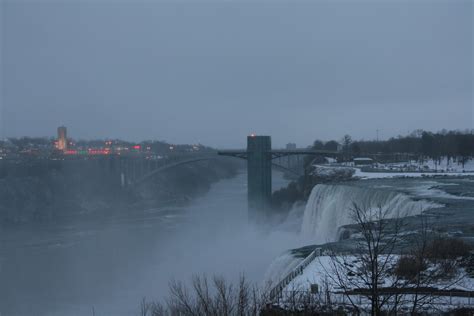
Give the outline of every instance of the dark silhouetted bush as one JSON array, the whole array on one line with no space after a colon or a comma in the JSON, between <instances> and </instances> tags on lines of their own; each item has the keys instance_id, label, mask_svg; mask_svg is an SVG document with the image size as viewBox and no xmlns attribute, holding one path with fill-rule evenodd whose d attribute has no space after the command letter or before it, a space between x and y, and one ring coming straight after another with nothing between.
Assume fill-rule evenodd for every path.
<instances>
[{"instance_id":1,"label":"dark silhouetted bush","mask_svg":"<svg viewBox=\"0 0 474 316\"><path fill-rule=\"evenodd\" d=\"M395 275L399 277L407 280L411 280L415 279L418 274L426 269L426 265L419 259L415 257L411 256L401 256L399 260L395 269Z\"/></svg>"},{"instance_id":2,"label":"dark silhouetted bush","mask_svg":"<svg viewBox=\"0 0 474 316\"><path fill-rule=\"evenodd\" d=\"M442 259L440 260L455 259L467 256L472 249L472 247L461 239L453 238L437 238L430 243L427 248L427 252L426 257L429 259Z\"/></svg>"}]
</instances>

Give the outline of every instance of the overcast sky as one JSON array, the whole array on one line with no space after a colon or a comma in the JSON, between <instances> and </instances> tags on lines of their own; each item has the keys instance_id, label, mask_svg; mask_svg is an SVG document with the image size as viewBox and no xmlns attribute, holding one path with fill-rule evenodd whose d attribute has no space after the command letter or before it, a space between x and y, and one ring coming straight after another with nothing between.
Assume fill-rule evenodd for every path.
<instances>
[{"instance_id":1,"label":"overcast sky","mask_svg":"<svg viewBox=\"0 0 474 316\"><path fill-rule=\"evenodd\" d=\"M1 0L1 15L2 133L7 136L54 136L57 125L65 123L72 138L122 138L130 140L158 139L176 143L200 143L223 148L244 147L246 134L270 134L275 148L291 141L303 146L317 139L339 139L347 132L355 138L374 139L378 128L383 139L420 128L431 130L473 128L473 1L467 1L260 1L135 1L87 0L41 1Z\"/></svg>"}]
</instances>

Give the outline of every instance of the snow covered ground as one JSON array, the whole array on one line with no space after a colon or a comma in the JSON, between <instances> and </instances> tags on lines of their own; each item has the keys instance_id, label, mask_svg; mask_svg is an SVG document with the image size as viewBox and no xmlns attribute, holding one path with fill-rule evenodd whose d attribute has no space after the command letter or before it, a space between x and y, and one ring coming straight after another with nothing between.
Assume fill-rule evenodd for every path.
<instances>
[{"instance_id":1,"label":"snow covered ground","mask_svg":"<svg viewBox=\"0 0 474 316\"><path fill-rule=\"evenodd\" d=\"M331 281L327 279L327 275L332 271L331 264L331 257L328 255L323 255L315 258L304 270L302 274L298 276L290 282L286 288L286 290L309 290L311 284L317 284L321 286L327 282L331 283ZM446 290L453 290L470 291L474 290L474 278L466 276L457 283L453 285L451 280L444 280L433 284L433 287L442 288ZM355 266L360 265L356 257L345 256L345 261L349 262ZM384 286L388 286L392 284L393 280L389 279L385 279L381 285ZM397 262L399 258L398 254L390 257L390 261ZM334 284L329 290L335 291L340 290ZM460 278L458 275L452 279ZM460 270L458 274L465 272ZM474 304L474 296L473 298L473 306Z\"/></svg>"},{"instance_id":2,"label":"snow covered ground","mask_svg":"<svg viewBox=\"0 0 474 316\"><path fill-rule=\"evenodd\" d=\"M464 167L461 162L456 162L451 159L448 161L446 157L443 157L440 161L439 165L437 161L429 160L422 164L421 165L427 167L431 170L445 171L450 172L474 172L474 159L471 159L465 162ZM415 165L420 165L416 162L411 163Z\"/></svg>"},{"instance_id":3,"label":"snow covered ground","mask_svg":"<svg viewBox=\"0 0 474 316\"><path fill-rule=\"evenodd\" d=\"M370 179L385 178L408 177L424 177L445 176L465 176L474 175L474 172L415 172L367 172L361 171L361 168L354 168L355 170L354 176L363 179Z\"/></svg>"},{"instance_id":4,"label":"snow covered ground","mask_svg":"<svg viewBox=\"0 0 474 316\"><path fill-rule=\"evenodd\" d=\"M362 179L390 178L403 177L420 177L445 176L463 176L474 175L474 159L469 160L463 165L459 162L443 158L439 161L429 160L423 162L413 161L398 163L394 163L382 164L378 163L371 166L374 170L367 171L368 166L362 167L356 167L352 162L348 163L340 164L333 162L323 165L313 165L314 169L313 173L322 176L333 176L339 173L353 173L353 176Z\"/></svg>"},{"instance_id":5,"label":"snow covered ground","mask_svg":"<svg viewBox=\"0 0 474 316\"><path fill-rule=\"evenodd\" d=\"M334 275L332 260L330 256L326 255L316 257L304 270L302 274L293 279L283 290L282 294L283 302L286 297L290 297L296 292L304 291L309 292L312 285L317 284L320 291L329 291L321 296L327 299L327 295L330 295L331 301L340 304L350 304L348 298L342 293L342 289L327 275L331 274ZM458 293L452 292L455 294L447 295L437 295L432 297L425 308L448 310L461 307L474 307L474 297L463 296ZM439 280L431 285L433 288L437 288L444 291L474 291L474 278L468 276L461 267L455 276L449 279ZM350 295L353 302L363 309L370 309L370 303L367 298L362 295ZM346 256L343 261L356 267L361 264L356 257ZM411 306L413 299L413 294L405 294L401 300L406 307ZM389 287L395 283L394 278L386 277L379 286L384 287ZM397 262L400 256L396 255L392 255L389 261L393 262ZM361 279L359 283L357 275L352 278L353 284L361 283L361 287L363 287ZM454 283L453 280L460 280Z\"/></svg>"},{"instance_id":6,"label":"snow covered ground","mask_svg":"<svg viewBox=\"0 0 474 316\"><path fill-rule=\"evenodd\" d=\"M344 212L352 201L383 201L383 204L394 204L394 209L406 211L413 208L422 211L428 209L445 207L444 204L435 203L431 198L451 199L455 203L472 203L464 200L474 200L468 188L464 192L454 190L453 186L464 186L464 182L469 183L474 181L470 176L474 176L474 160L467 161L464 166L452 161L448 164L446 159L441 159L441 165L429 160L423 163L413 162L390 164L379 164L371 170L351 164L340 164L335 162L324 164L314 164L313 174L334 179L350 177L361 179L394 178L425 178L423 179L391 179L376 181L360 181L359 185L350 183L345 185L335 184L318 185L313 189L312 196L308 200L303 218L301 237L305 244L320 244L336 240L337 235L331 236L332 232L337 233L337 227L344 226ZM301 274L292 279L294 274L288 279L292 281L285 286L282 293L283 297L289 297L298 291L308 293L312 284L318 284L320 291L331 281L328 277L331 271L330 258L327 254L318 257L305 267ZM466 297L459 293L447 296L443 296L438 295L432 303L432 308L453 309L462 306L468 306L474 309L474 296ZM292 272L301 259L291 260L287 254L276 261L266 279L272 279L274 284ZM474 291L474 278L467 277L454 284L449 284L449 280L439 280L434 286L440 290L444 291ZM328 287L332 302L337 302L347 306L348 300L346 296L341 293L341 289L333 284ZM362 296L354 294L355 299L361 307L367 308L370 302ZM440 176L462 176L467 178L446 178L434 179ZM412 301L412 294L405 294L404 298L406 302ZM387 278L382 286L390 287L392 280ZM444 185L452 190L443 190ZM305 225L311 228L304 230ZM398 256L393 257L397 262ZM291 265L293 270L287 269ZM407 309L410 304L406 303ZM458 274L462 273L461 269Z\"/></svg>"},{"instance_id":7,"label":"snow covered ground","mask_svg":"<svg viewBox=\"0 0 474 316\"><path fill-rule=\"evenodd\" d=\"M413 160L404 162L383 164L381 163L375 163L373 167L380 169L384 169L388 171L402 171L429 172L460 172L458 173L467 172L474 172L474 159L467 160L464 165L459 161L457 161L444 157L439 160L435 160L431 159L423 161L419 161ZM351 164L353 167L353 163L348 163Z\"/></svg>"}]
</instances>

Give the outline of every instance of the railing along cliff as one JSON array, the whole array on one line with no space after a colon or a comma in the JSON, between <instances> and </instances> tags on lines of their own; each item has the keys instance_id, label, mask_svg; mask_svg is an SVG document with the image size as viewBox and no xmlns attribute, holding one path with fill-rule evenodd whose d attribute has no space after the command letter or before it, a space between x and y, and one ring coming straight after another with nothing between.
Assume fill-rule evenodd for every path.
<instances>
[{"instance_id":1,"label":"railing along cliff","mask_svg":"<svg viewBox=\"0 0 474 316\"><path fill-rule=\"evenodd\" d=\"M285 287L294 279L298 276L302 274L304 269L317 257L321 255L321 248L316 248L291 271L271 289L269 295L270 302L272 303L280 297Z\"/></svg>"}]
</instances>

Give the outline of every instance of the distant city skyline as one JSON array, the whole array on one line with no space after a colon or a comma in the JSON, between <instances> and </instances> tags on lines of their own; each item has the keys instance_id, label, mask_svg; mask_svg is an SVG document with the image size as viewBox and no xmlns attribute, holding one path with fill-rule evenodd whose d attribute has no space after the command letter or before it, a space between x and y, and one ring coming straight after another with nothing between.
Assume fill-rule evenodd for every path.
<instances>
[{"instance_id":1,"label":"distant city skyline","mask_svg":"<svg viewBox=\"0 0 474 316\"><path fill-rule=\"evenodd\" d=\"M155 139L175 143L199 143L218 148L244 148L246 136L252 133L272 136L273 146L282 147L293 141L300 147L311 144L315 139L340 140L345 133L356 139L376 139L378 130L380 140L417 130L473 129L473 1L356 2L332 1L273 3L261 1L245 2L209 2L191 3L155 1L139 2L105 1L19 1L7 0L0 3L1 133L7 137L36 136L54 136L58 125L68 126L71 138L82 139L116 138L133 141Z\"/></svg>"},{"instance_id":2,"label":"distant city skyline","mask_svg":"<svg viewBox=\"0 0 474 316\"><path fill-rule=\"evenodd\" d=\"M181 143L171 142L165 139L162 139L146 137L142 139L131 139L116 137L100 137L84 138L71 136L67 135L67 126L62 125L56 128L56 135L37 135L7 136L6 139L11 138L20 138L24 137L41 138L49 138L57 141L60 137L60 133L64 133L62 128L66 128L65 137L62 138L65 145L67 147L66 139L87 141L108 140L119 140L131 143L138 143L152 141L156 141L179 145L180 144L186 145L199 144L205 146L213 147L211 145L200 142L191 143L193 142L183 142ZM291 142L283 144L278 143L275 145L279 148L293 149L311 146L315 140L326 142L335 141L341 143L343 138L346 134L338 138L328 139L322 139L316 138L307 144ZM353 138L352 141L383 141L400 136L406 136L423 129L416 129L403 134L392 135L384 138L380 136L380 130L376 131L376 136L373 138ZM441 129L437 130L422 130L427 132L436 133L446 131L455 131L464 132L468 131L472 133L474 129ZM272 135L259 135L252 133L243 136L246 137L251 135L260 136L268 136L272 137ZM64 150L64 145L60 145L59 149ZM214 147L215 148L221 148L219 147Z\"/></svg>"}]
</instances>

